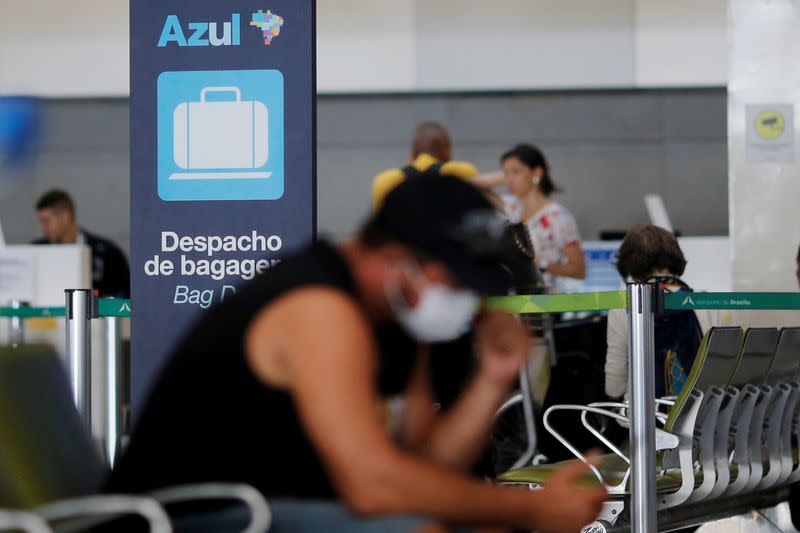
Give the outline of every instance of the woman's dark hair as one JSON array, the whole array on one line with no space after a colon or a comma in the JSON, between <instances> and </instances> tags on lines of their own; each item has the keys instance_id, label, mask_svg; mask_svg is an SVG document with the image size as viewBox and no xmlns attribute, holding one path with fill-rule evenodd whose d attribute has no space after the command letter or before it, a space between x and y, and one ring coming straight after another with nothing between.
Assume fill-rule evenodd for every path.
<instances>
[{"instance_id":1,"label":"woman's dark hair","mask_svg":"<svg viewBox=\"0 0 800 533\"><path fill-rule=\"evenodd\" d=\"M640 225L634 227L627 232L618 252L617 270L623 278L631 277L635 280L644 281L657 271L664 270L675 276L680 276L684 273L687 262L675 236L670 232L655 225Z\"/></svg>"},{"instance_id":2,"label":"woman's dark hair","mask_svg":"<svg viewBox=\"0 0 800 533\"><path fill-rule=\"evenodd\" d=\"M541 150L534 146L529 144L519 144L502 155L500 161L502 163L511 158L515 158L531 169L542 168L542 175L538 186L540 190L545 196L549 196L555 192L561 192L561 189L555 185L550 175L550 171L549 166L545 157Z\"/></svg>"}]
</instances>

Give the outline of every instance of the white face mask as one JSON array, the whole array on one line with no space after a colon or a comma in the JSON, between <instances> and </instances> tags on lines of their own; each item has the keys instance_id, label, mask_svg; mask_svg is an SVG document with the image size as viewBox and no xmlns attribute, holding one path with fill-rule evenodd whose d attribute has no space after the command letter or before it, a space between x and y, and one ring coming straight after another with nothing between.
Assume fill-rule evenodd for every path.
<instances>
[{"instance_id":1,"label":"white face mask","mask_svg":"<svg viewBox=\"0 0 800 533\"><path fill-rule=\"evenodd\" d=\"M479 305L479 298L474 292L467 290L457 290L440 284L428 283L422 291L417 307L409 307L398 287L391 287L387 286L386 290L389 303L398 321L408 333L421 342L447 342L457 338L469 330L470 323L476 315Z\"/></svg>"}]
</instances>

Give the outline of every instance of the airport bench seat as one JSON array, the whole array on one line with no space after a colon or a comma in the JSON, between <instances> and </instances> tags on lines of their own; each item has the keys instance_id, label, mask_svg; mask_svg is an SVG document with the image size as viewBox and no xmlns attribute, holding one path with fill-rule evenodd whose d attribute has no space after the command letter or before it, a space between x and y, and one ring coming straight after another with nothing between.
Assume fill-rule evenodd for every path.
<instances>
[{"instance_id":1,"label":"airport bench seat","mask_svg":"<svg viewBox=\"0 0 800 533\"><path fill-rule=\"evenodd\" d=\"M800 460L797 449L799 420L800 388L796 380L800 372L800 328L752 328L745 333L739 328L713 328L704 337L683 391L674 401L659 401L660 405L670 405L669 413L657 415L664 429L657 429L657 489L659 510L779 487L800 479ZM595 477L606 485L612 498L624 500L630 493L630 463L621 451L603 439L587 420L586 415L591 412L620 420L626 404L607 403L590 406L553 406L551 410L567 409L581 411L583 424L615 452L604 456L600 466L593 469ZM504 473L496 479L501 484L537 486L545 485L555 469L568 463L586 459L568 443L561 441L578 458L553 465L530 466ZM677 438L677 442L664 444L664 434ZM561 436L545 422L545 427L559 440ZM617 410L607 410L612 406L623 407Z\"/></svg>"}]
</instances>

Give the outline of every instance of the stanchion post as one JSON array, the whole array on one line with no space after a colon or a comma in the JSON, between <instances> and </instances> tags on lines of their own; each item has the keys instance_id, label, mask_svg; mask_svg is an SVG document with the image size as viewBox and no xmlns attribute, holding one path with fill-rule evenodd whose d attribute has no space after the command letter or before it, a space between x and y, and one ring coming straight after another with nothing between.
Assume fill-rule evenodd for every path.
<instances>
[{"instance_id":1,"label":"stanchion post","mask_svg":"<svg viewBox=\"0 0 800 533\"><path fill-rule=\"evenodd\" d=\"M67 367L73 395L77 408L87 425L91 429L92 420L91 413L91 328L92 306L92 291L88 289L67 289L66 294L66 307L65 312L67 325L66 329L67 351Z\"/></svg>"},{"instance_id":2,"label":"stanchion post","mask_svg":"<svg viewBox=\"0 0 800 533\"><path fill-rule=\"evenodd\" d=\"M109 464L113 466L119 446L122 427L122 410L123 388L125 376L122 360L122 350L120 317L105 317L105 362L106 380L104 408L105 412L104 437L104 451Z\"/></svg>"},{"instance_id":3,"label":"stanchion post","mask_svg":"<svg viewBox=\"0 0 800 533\"><path fill-rule=\"evenodd\" d=\"M633 283L627 286L627 307L629 327L629 385L631 412L630 437L631 449L632 488L631 503L631 531L635 533L651 533L657 531L656 482L655 401L654 318L655 286L648 284Z\"/></svg>"},{"instance_id":4,"label":"stanchion post","mask_svg":"<svg viewBox=\"0 0 800 533\"><path fill-rule=\"evenodd\" d=\"M13 347L24 345L25 341L25 319L19 316L15 316L10 318L9 344ZM17 300L12 300L10 303L10 307L14 309L18 309L30 307L30 303Z\"/></svg>"}]
</instances>

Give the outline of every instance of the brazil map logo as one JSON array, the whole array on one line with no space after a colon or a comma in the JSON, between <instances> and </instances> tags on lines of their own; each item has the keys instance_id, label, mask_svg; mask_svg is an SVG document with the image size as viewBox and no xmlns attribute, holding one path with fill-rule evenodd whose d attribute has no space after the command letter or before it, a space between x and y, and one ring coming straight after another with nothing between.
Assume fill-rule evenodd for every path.
<instances>
[{"instance_id":1,"label":"brazil map logo","mask_svg":"<svg viewBox=\"0 0 800 533\"><path fill-rule=\"evenodd\" d=\"M273 13L269 9L265 13L262 9L257 12L252 14L252 18L250 25L258 28L262 33L265 45L270 45L273 39L279 35L284 22L283 17Z\"/></svg>"}]
</instances>

